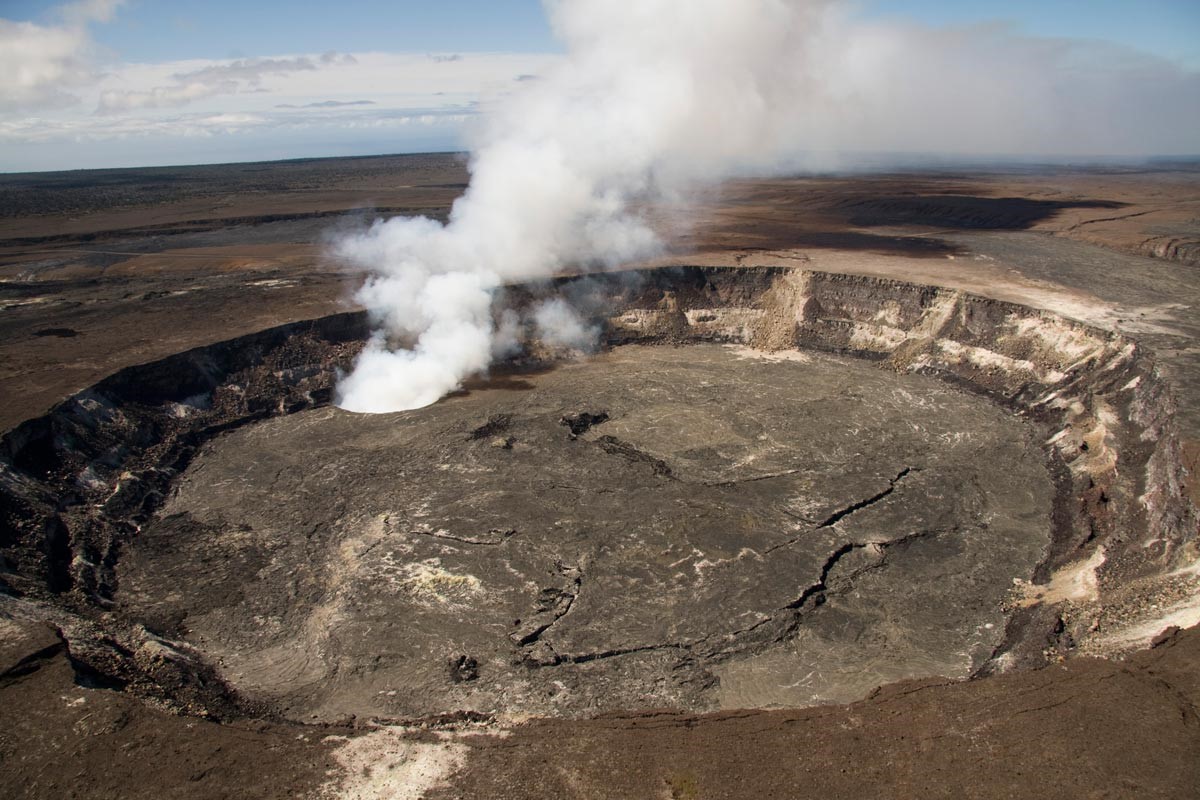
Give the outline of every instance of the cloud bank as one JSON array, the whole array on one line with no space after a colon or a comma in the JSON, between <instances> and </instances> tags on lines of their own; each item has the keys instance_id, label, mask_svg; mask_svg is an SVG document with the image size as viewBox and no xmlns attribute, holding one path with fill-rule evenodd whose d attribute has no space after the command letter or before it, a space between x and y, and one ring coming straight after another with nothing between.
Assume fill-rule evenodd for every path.
<instances>
[{"instance_id":1,"label":"cloud bank","mask_svg":"<svg viewBox=\"0 0 1200 800\"><path fill-rule=\"evenodd\" d=\"M227 94L259 90L264 78L271 76L285 76L300 72L311 72L323 67L354 64L358 62L351 55L328 52L315 59L309 57L240 59L228 63L216 64L173 75L173 84L153 87L145 91L111 90L101 92L97 109L102 114L142 109L167 108L182 106L204 98Z\"/></svg>"},{"instance_id":2,"label":"cloud bank","mask_svg":"<svg viewBox=\"0 0 1200 800\"><path fill-rule=\"evenodd\" d=\"M93 62L94 47L88 28L89 24L108 21L125 0L82 0L59 7L57 11L59 25L40 25L30 22L16 22L0 17L0 112L69 105L79 101L70 91L94 81L96 77Z\"/></svg>"},{"instance_id":3,"label":"cloud bank","mask_svg":"<svg viewBox=\"0 0 1200 800\"><path fill-rule=\"evenodd\" d=\"M390 152L462 149L462 131L484 95L508 91L518 75L540 72L559 56L542 54L466 54L455 60L434 61L425 53L400 54L363 52L351 54L307 54L260 58L120 64L89 62L77 83L41 87L37 100L27 96L19 109L4 106L0 91L0 170L64 169L230 161Z\"/></svg>"},{"instance_id":4,"label":"cloud bank","mask_svg":"<svg viewBox=\"0 0 1200 800\"><path fill-rule=\"evenodd\" d=\"M748 171L849 165L858 151L972 156L1015 155L1078 157L1194 153L1200 150L1200 78L1196 71L1148 54L1101 42L1030 37L1003 25L939 28L855 20L851 3L782 0L769 6L699 0L679 18L683 26L672 32L672 4L612 3L595 12L577 11L560 2L549 3L550 13L561 18L560 39L572 35L564 18L592 12L597 36L611 43L628 34L630 48L644 35L659 36L666 47L661 59L648 57L634 64L649 86L664 86L650 71L676 55L670 40L686 38L693 14L719 14L736 27L750 13L766 13L768 19L804 19L803 30L762 31L763 52L776 59L772 71L761 65L761 102L774 105L761 151L740 156ZM95 45L90 34L121 10L116 0L65 4L41 24L0 20L0 169L65 168L393 151L430 146L430 138L409 136L403 126L392 141L369 132L394 127L396 118L433 112L468 118L476 101L488 109L502 104L499 98L538 82L562 57L556 54L448 53L259 54L253 58L124 64ZM744 118L748 130L757 118L745 116L750 96L723 110L729 93L719 90L696 101L709 106L707 117ZM720 86L724 66L739 70L744 53L708 53L699 67L706 83ZM474 124L456 122L438 130L437 148L454 147ZM274 148L271 134L286 125L288 144ZM639 21L621 32L604 16ZM782 35L795 46L789 52L775 46ZM198 121L235 119L230 127ZM213 135L197 149L200 129Z\"/></svg>"}]
</instances>

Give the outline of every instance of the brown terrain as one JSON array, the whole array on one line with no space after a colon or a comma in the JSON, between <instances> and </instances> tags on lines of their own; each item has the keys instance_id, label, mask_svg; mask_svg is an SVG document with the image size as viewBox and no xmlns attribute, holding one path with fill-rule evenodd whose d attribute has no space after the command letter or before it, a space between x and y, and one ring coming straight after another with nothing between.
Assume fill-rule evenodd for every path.
<instances>
[{"instance_id":1,"label":"brown terrain","mask_svg":"<svg viewBox=\"0 0 1200 800\"><path fill-rule=\"evenodd\" d=\"M662 256L615 276L511 290L516 308L551 290L590 300L605 352L579 363L536 350L424 411L360 419L329 406L334 367L347 365L366 332L350 296L360 279L327 255L332 238L394 213L443 217L468 178L458 157L422 155L0 177L0 714L0 787L6 797L1017 797L1200 797L1200 628L1196 470L1200 439L1200 167L1030 168L731 181L682 207L647 208L668 241Z\"/></svg>"}]
</instances>

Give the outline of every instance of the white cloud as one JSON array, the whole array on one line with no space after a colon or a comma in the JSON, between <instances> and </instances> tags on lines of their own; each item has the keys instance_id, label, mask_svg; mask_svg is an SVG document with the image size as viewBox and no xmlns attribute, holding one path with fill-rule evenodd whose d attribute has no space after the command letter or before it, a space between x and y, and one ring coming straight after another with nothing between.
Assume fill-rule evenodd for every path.
<instances>
[{"instance_id":1,"label":"white cloud","mask_svg":"<svg viewBox=\"0 0 1200 800\"><path fill-rule=\"evenodd\" d=\"M329 100L306 103L301 105L293 104L278 104L274 108L283 109L301 109L324 108L334 108L358 106L366 106L375 105L375 101L363 100L343 101Z\"/></svg>"},{"instance_id":2,"label":"white cloud","mask_svg":"<svg viewBox=\"0 0 1200 800\"><path fill-rule=\"evenodd\" d=\"M509 91L518 75L539 73L558 56L539 54L475 53L296 53L236 59L195 59L150 63L117 62L94 44L88 27L112 18L122 0L86 0L59 6L43 24L0 19L0 170L94 167L395 151L409 148L442 149L461 147L461 133L484 96Z\"/></svg>"},{"instance_id":3,"label":"white cloud","mask_svg":"<svg viewBox=\"0 0 1200 800\"><path fill-rule=\"evenodd\" d=\"M322 67L357 64L357 60L351 55L329 51L317 57L305 56L286 58L258 58L240 59L214 64L174 75L179 82L194 82L214 84L237 83L259 85L265 77L275 75L287 75L295 72L314 71Z\"/></svg>"},{"instance_id":4,"label":"white cloud","mask_svg":"<svg viewBox=\"0 0 1200 800\"><path fill-rule=\"evenodd\" d=\"M101 93L97 107L97 112L110 113L146 109L179 107L208 97L260 90L264 77L285 76L300 72L312 72L324 67L356 64L352 55L327 52L316 58L305 56L286 58L251 58L213 64L173 75L173 83L144 90L106 90Z\"/></svg>"},{"instance_id":5,"label":"white cloud","mask_svg":"<svg viewBox=\"0 0 1200 800\"><path fill-rule=\"evenodd\" d=\"M108 21L125 0L83 0L57 8L57 15L62 21L57 25L43 25L0 18L0 112L33 108L69 106L79 101L73 91L94 81L96 76L94 48L87 26L91 23Z\"/></svg>"},{"instance_id":6,"label":"white cloud","mask_svg":"<svg viewBox=\"0 0 1200 800\"><path fill-rule=\"evenodd\" d=\"M207 109L333 108L369 104L392 108L421 108L474 102L484 93L501 91L521 74L542 69L554 57L518 54L480 54L449 61L434 62L425 55L370 53L356 55L329 53L322 54L220 61L194 60L153 64L126 64L109 70L86 97L100 114L111 115L202 105Z\"/></svg>"},{"instance_id":7,"label":"white cloud","mask_svg":"<svg viewBox=\"0 0 1200 800\"><path fill-rule=\"evenodd\" d=\"M39 117L0 121L0 142L20 143L95 142L143 137L204 137L273 130L322 128L331 130L392 129L457 124L467 121L471 114L461 109L417 109L406 111L391 110L345 113L331 112L319 106L306 111L228 112L200 112L170 115L113 116L96 119L90 118L58 119Z\"/></svg>"},{"instance_id":8,"label":"white cloud","mask_svg":"<svg viewBox=\"0 0 1200 800\"><path fill-rule=\"evenodd\" d=\"M167 86L154 87L145 91L106 91L101 94L97 110L105 113L120 112L151 108L166 108L182 106L199 99L237 92L237 83L230 83L226 85L197 82L190 82Z\"/></svg>"},{"instance_id":9,"label":"white cloud","mask_svg":"<svg viewBox=\"0 0 1200 800\"><path fill-rule=\"evenodd\" d=\"M230 60L195 59L161 63L115 64L76 89L78 103L69 106L0 111L0 170L21 170L292 157L460 147L462 129L473 123L480 97L511 91L517 75L541 72L558 57L534 54L465 54L453 61L434 61L425 54L360 53L355 55L327 53Z\"/></svg>"}]
</instances>

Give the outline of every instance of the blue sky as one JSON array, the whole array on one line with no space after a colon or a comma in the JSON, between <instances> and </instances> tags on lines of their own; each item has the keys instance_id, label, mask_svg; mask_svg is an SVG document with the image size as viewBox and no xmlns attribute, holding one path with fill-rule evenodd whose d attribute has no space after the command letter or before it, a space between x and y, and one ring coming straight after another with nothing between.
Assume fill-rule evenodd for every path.
<instances>
[{"instance_id":1,"label":"blue sky","mask_svg":"<svg viewBox=\"0 0 1200 800\"><path fill-rule=\"evenodd\" d=\"M126 59L140 61L195 58L214 59L329 51L465 51L544 52L557 48L538 0L408 0L338 0L332 3L217 0L187 3L169 0L131 0L112 21L95 31L95 41L119 52ZM47 19L58 3L10 0L0 4L5 16L16 19Z\"/></svg>"},{"instance_id":2,"label":"blue sky","mask_svg":"<svg viewBox=\"0 0 1200 800\"><path fill-rule=\"evenodd\" d=\"M549 69L563 55L538 0L337 0L332 3L262 1L75 0L72 6L44 0L0 0L0 171L235 160L462 148L479 105L515 92L521 80ZM1110 43L1126 51L1092 47L1083 61L1120 61L1133 52L1133 72L1159 60L1190 88L1200 71L1200 0L846 0L842 4L851 19L868 25L918 28L928 36L949 28L1002 23L1031 43L1042 37Z\"/></svg>"},{"instance_id":3,"label":"blue sky","mask_svg":"<svg viewBox=\"0 0 1200 800\"><path fill-rule=\"evenodd\" d=\"M381 2L377 0L339 0L335 3L241 3L224 0L196 5L184 12L176 4L146 1L142 9L133 8L127 24L112 27L112 38L100 40L118 48L146 54L150 59L190 57L216 58L292 52L353 51L466 51L543 52L556 48L540 4L526 0L439 0L419 2ZM158 45L141 34L142 29L160 30L169 27L180 33L170 35L177 50L165 43Z\"/></svg>"},{"instance_id":4,"label":"blue sky","mask_svg":"<svg viewBox=\"0 0 1200 800\"><path fill-rule=\"evenodd\" d=\"M190 58L230 58L332 50L347 51L465 51L546 52L558 50L539 0L339 0L335 4L295 2L291 0L214 0L186 3L175 0L131 0L113 21L94 32L96 41L135 62ZM904 0L859 0L859 13L863 18L909 20L936 26L974 24L992 21L1009 21L1028 33L1041 36L1094 38L1115 42L1200 66L1200 0ZM0 15L17 20L46 20L59 3L43 0L6 0L0 4Z\"/></svg>"}]
</instances>

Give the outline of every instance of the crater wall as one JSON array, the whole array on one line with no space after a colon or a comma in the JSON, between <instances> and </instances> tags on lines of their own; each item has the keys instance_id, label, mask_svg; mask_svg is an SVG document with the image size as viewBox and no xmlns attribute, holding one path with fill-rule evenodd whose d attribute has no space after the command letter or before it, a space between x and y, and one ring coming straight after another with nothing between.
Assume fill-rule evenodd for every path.
<instances>
[{"instance_id":1,"label":"crater wall","mask_svg":"<svg viewBox=\"0 0 1200 800\"><path fill-rule=\"evenodd\" d=\"M720 342L745 344L766 351L819 350L872 359L881 369L928 374L989 398L1051 430L1043 449L1056 482L1053 542L1031 583L1013 586L1009 631L981 672L1036 666L1077 651L1106 652L1140 644L1148 597L1177 585L1196 559L1197 513L1183 489L1184 472L1171 389L1159 373L1152 355L1130 339L1045 312L937 287L784 268L677 268L565 278L506 290L506 302L517 307L560 293L601 326L603 344ZM330 403L337 369L347 367L369 333L366 314L352 313L276 328L122 371L9 432L0 443L0 591L35 602L61 631L78 669L188 711L220 716L252 712L189 645L160 637L121 615L113 602L122 551L161 505L173 482L203 443L234 427ZM549 363L564 355L534 343L521 358L500 368L520 371Z\"/></svg>"}]
</instances>

